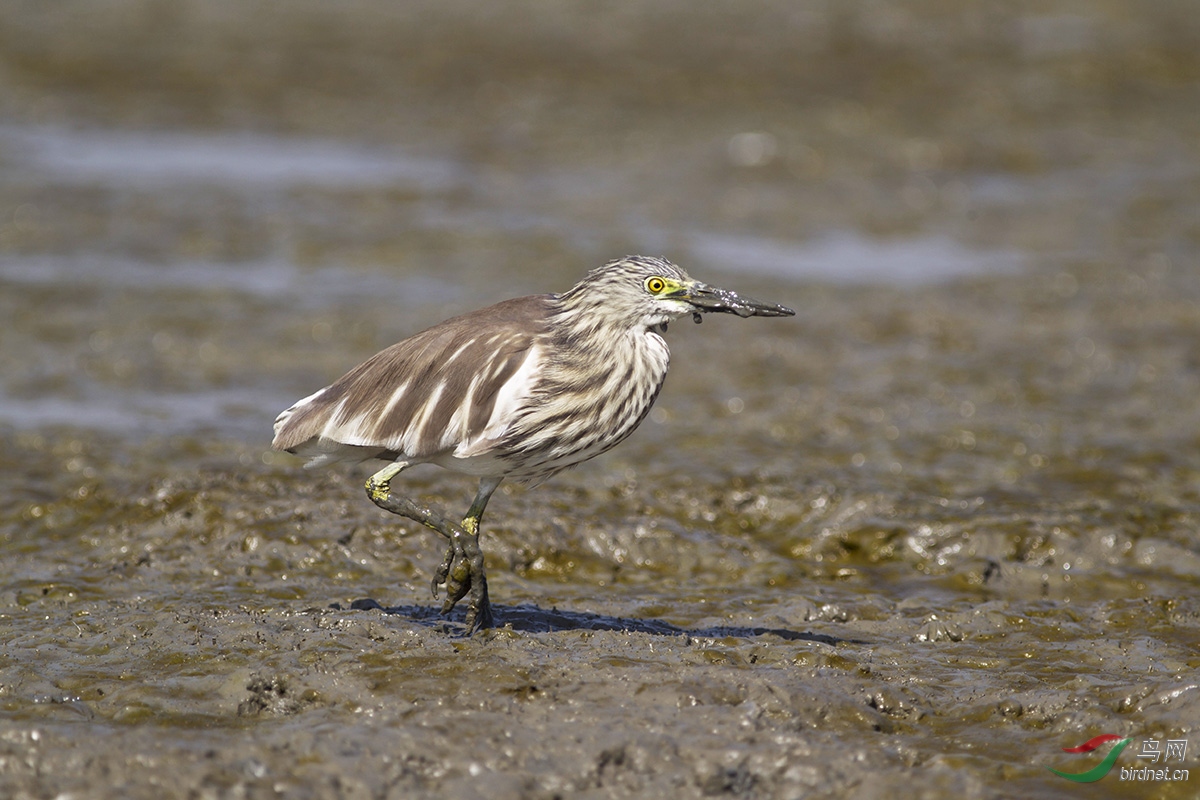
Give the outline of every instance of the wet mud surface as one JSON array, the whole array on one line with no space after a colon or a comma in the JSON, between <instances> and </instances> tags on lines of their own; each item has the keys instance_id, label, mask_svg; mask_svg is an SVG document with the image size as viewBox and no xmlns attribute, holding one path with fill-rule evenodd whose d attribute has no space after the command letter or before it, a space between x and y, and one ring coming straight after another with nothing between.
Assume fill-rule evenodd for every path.
<instances>
[{"instance_id":1,"label":"wet mud surface","mask_svg":"<svg viewBox=\"0 0 1200 800\"><path fill-rule=\"evenodd\" d=\"M35 3L0 13L0 319L0 795L17 798L798 797L1066 797L1191 798L1200 777L1200 402L1200 132L1196 22L1186 3L968 12L949 4L762 5L751 13L647 3L531 15L522 3L486 15L470 4L352 4L333 18L318 4L297 4L287 20L227 3L112 3L60 20ZM471 638L428 592L445 546L435 534L378 510L362 492L369 467L313 471L268 448L274 414L388 344L446 317L508 296L566 289L589 268L626 252L663 253L701 279L796 309L796 318L681 320L671 326L672 372L652 416L618 449L533 489L503 485L489 506L483 537L498 627ZM403 489L454 514L466 510L474 482L431 468L404 473ZM1190 740L1183 757L1156 765L1190 771L1189 780L1122 780L1146 741ZM1108 752L1063 753L1102 733L1132 739L1107 778L1083 787L1048 772L1086 772Z\"/></svg>"}]
</instances>

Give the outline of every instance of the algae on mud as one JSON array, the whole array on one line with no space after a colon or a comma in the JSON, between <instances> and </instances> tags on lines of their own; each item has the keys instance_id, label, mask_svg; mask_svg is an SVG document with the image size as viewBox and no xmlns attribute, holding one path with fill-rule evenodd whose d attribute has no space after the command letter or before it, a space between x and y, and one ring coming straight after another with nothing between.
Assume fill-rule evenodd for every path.
<instances>
[{"instance_id":1,"label":"algae on mud","mask_svg":"<svg viewBox=\"0 0 1200 800\"><path fill-rule=\"evenodd\" d=\"M518 2L482 17L467 3L292 5L286 18L235 3L116 3L64 14L34 3L0 11L0 319L0 792L15 797L791 796L892 797L898 784L930 797L1058 797L1088 756L1061 752L1103 732L1134 738L1119 763L1134 766L1141 740L1190 739L1200 703L1200 541L1197 537L1200 307L1196 16L1185 2L968 9L951 3L715 6L650 3L545 16ZM356 359L459 310L568 284L587 264L645 249L797 308L790 329L703 326L670 338L676 362L655 412L621 449L531 491L503 489L490 506L489 570L507 627L474 641L437 616L426 591L434 537L370 506L353 471L304 474L266 452L272 412ZM1189 781L1128 782L1115 771L1092 788L1130 797L1191 797ZM430 469L406 480L414 494L445 506L465 491L461 479Z\"/></svg>"}]
</instances>

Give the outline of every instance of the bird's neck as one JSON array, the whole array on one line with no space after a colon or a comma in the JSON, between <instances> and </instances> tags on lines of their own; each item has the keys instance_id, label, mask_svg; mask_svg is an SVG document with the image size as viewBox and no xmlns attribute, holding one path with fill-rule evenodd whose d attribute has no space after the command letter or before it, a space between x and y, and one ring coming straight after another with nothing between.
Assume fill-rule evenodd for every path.
<instances>
[{"instance_id":1,"label":"bird's neck","mask_svg":"<svg viewBox=\"0 0 1200 800\"><path fill-rule=\"evenodd\" d=\"M568 307L561 313L553 330L554 348L561 352L576 352L581 356L595 357L607 354L613 358L644 357L646 347L658 350L667 348L662 337L667 328L666 322L648 326L620 324L610 322L586 308L576 308Z\"/></svg>"}]
</instances>

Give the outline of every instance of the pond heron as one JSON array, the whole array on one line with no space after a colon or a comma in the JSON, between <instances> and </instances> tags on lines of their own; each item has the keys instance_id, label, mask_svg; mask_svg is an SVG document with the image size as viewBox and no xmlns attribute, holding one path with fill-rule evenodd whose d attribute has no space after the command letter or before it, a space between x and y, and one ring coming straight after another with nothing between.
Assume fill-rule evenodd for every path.
<instances>
[{"instance_id":1,"label":"pond heron","mask_svg":"<svg viewBox=\"0 0 1200 800\"><path fill-rule=\"evenodd\" d=\"M567 292L517 298L447 320L383 350L330 385L294 404L275 419L273 447L308 458L308 466L379 458L391 462L366 480L367 496L381 508L421 522L449 540L449 548L431 583L434 596L445 585L444 614L469 594L466 624L469 633L493 626L479 537L481 520L490 497L506 477L533 485L612 448L631 434L645 418L660 391L668 369L669 351L663 336L671 320L691 314L697 323L702 313L722 312L745 316L793 316L791 309L749 298L693 280L678 266L658 257L629 256L595 269ZM431 509L391 492L391 481L404 469L425 462L479 478L479 489L464 519L457 524Z\"/></svg>"}]
</instances>

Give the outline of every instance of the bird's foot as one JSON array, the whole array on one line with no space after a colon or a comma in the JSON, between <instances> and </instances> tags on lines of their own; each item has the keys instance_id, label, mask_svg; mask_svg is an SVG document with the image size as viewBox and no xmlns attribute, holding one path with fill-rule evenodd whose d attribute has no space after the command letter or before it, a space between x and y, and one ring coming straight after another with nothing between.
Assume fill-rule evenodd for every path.
<instances>
[{"instance_id":1,"label":"bird's foot","mask_svg":"<svg viewBox=\"0 0 1200 800\"><path fill-rule=\"evenodd\" d=\"M366 491L371 500L382 509L419 522L436 531L450 540L450 546L432 581L433 596L438 597L438 585L446 586L447 595L441 613L448 613L461 600L469 595L466 622L469 634L492 626L494 620L488 600L483 553L480 547L477 534L480 509L463 521L469 530L452 522L431 508L419 505L406 498L392 493L384 470L366 481Z\"/></svg>"},{"instance_id":2,"label":"bird's foot","mask_svg":"<svg viewBox=\"0 0 1200 800\"><path fill-rule=\"evenodd\" d=\"M446 613L466 595L470 588L471 578L465 554L456 542L452 541L448 547L444 560L435 572L431 584L431 591L434 598L439 599L439 586L445 586L447 595L442 613Z\"/></svg>"},{"instance_id":3,"label":"bird's foot","mask_svg":"<svg viewBox=\"0 0 1200 800\"><path fill-rule=\"evenodd\" d=\"M461 599L469 595L466 618L468 634L494 626L494 618L489 604L483 554L476 537L462 531L455 531L443 562L436 571L431 583L432 594L436 599L439 595L439 584L446 588L446 596L441 610L443 614L449 613Z\"/></svg>"}]
</instances>

